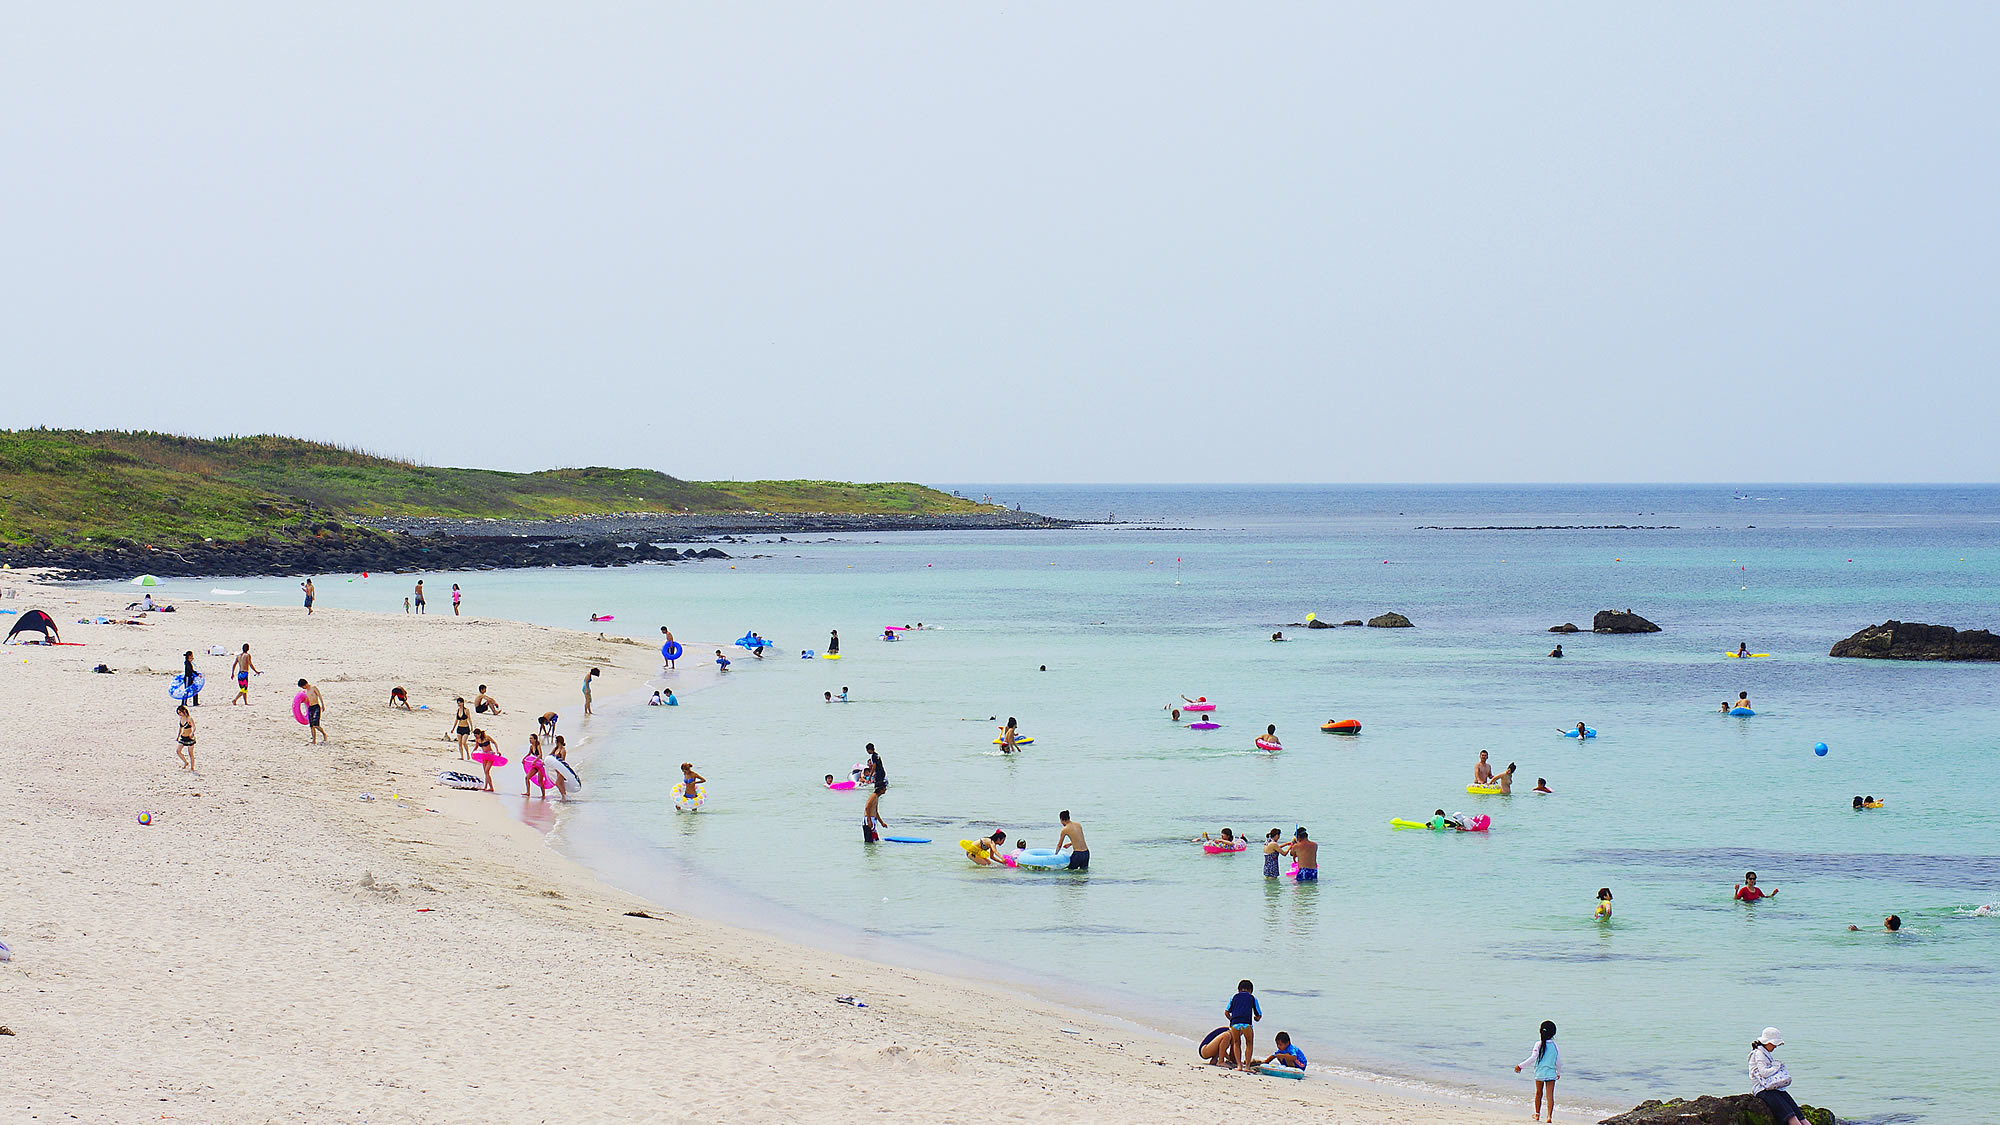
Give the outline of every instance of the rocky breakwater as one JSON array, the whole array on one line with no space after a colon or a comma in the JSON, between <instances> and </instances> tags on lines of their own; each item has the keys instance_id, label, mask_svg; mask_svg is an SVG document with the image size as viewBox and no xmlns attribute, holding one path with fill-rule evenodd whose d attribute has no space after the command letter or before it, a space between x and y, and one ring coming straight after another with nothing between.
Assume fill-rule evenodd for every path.
<instances>
[{"instance_id":1,"label":"rocky breakwater","mask_svg":"<svg viewBox=\"0 0 2000 1125\"><path fill-rule=\"evenodd\" d=\"M1603 610L1596 613L1593 618L1592 632L1602 634L1656 633L1662 631L1660 627L1627 608L1623 610Z\"/></svg>"},{"instance_id":2,"label":"rocky breakwater","mask_svg":"<svg viewBox=\"0 0 2000 1125\"><path fill-rule=\"evenodd\" d=\"M1834 657L1921 661L2000 661L2000 638L1987 630L1960 630L1951 627L1891 620L1879 625L1865 628L1833 645L1828 655Z\"/></svg>"},{"instance_id":3,"label":"rocky breakwater","mask_svg":"<svg viewBox=\"0 0 2000 1125\"><path fill-rule=\"evenodd\" d=\"M1632 1110L1602 1120L1599 1125L1785 1125L1775 1121L1763 1102L1751 1093L1720 1096L1703 1096L1690 1100L1647 1100ZM1834 1114L1830 1110L1800 1105L1807 1125L1838 1125Z\"/></svg>"},{"instance_id":4,"label":"rocky breakwater","mask_svg":"<svg viewBox=\"0 0 2000 1125\"><path fill-rule=\"evenodd\" d=\"M672 563L732 557L718 548L685 550L653 544L552 536L420 536L373 532L330 523L301 539L257 538L240 542L213 542L169 548L116 539L90 551L34 546L10 547L0 554L0 560L16 567L47 567L63 571L66 578L81 580L125 579L147 572L161 577L299 575L370 572L397 572L576 566L612 567L643 563Z\"/></svg>"}]
</instances>

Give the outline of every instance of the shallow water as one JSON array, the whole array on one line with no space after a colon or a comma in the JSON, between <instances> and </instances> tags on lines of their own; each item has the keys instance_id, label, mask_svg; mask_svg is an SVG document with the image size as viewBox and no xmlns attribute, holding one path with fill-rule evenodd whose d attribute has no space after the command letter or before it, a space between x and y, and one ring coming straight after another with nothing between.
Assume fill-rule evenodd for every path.
<instances>
[{"instance_id":1,"label":"shallow water","mask_svg":"<svg viewBox=\"0 0 2000 1125\"><path fill-rule=\"evenodd\" d=\"M715 646L756 628L784 651L761 663L732 648L733 671L677 709L607 713L580 766L591 784L562 838L620 881L796 935L893 960L926 951L1015 980L1083 982L1091 998L1204 1032L1240 976L1256 978L1269 1015L1259 1035L1286 1028L1313 1054L1505 1091L1542 1018L1561 1025L1567 1101L1628 1104L1648 1096L1741 1090L1748 1040L1768 1023L1784 1029L1800 1096L1851 1117L1976 1118L2000 1091L1987 1063L1999 1023L2000 919L1968 912L2000 897L1994 750L2000 667L1831 661L1831 642L1890 617L1976 627L1999 625L2000 490L1985 488L1246 488L980 488L1049 514L1151 520L1173 527L878 537L732 547L732 564L433 576L427 587L463 582L473 612L585 628L590 611L616 612L618 630L653 641L660 623ZM999 827L1046 847L1065 807L1087 828L1094 856L1088 875L972 868L952 842ZM1322 883L1304 887L1262 879L1259 855L1205 856L1184 841L1200 831L1304 826L1321 842ZM934 837L930 846L860 844L859 794L824 792L822 774L845 775L869 740L880 746L894 785L881 806L894 831ZM1665 628L1653 636L1548 636L1547 626L1628 605ZM407 580L320 581L322 604L396 609ZM1490 814L1492 832L1470 836L1389 829L1438 808ZM1512 798L1464 793L1479 748L1521 768ZM704 811L676 817L666 796L684 758L711 779ZM1191 733L1160 709L1182 692L1218 700L1220 731ZM1309 611L1332 620L1404 612L1415 630L1293 630ZM1620 524L1675 525L1675 530L1439 531L1418 526ZM1038 741L1011 759L989 744L1008 714ZM1752 908L1729 901L1747 867L1781 894ZM290 600L291 582L228 579L250 601ZM890 645L879 626L921 621L942 626ZM846 659L802 661L839 627ZM1754 719L1715 714L1740 689L1752 695ZM1320 734L1325 718L1362 720L1357 739ZM1250 742L1273 722L1287 749L1263 755ZM1596 888L1616 894L1610 923L1590 920ZM1581 719L1602 732L1582 745L1555 732ZM1883 810L1851 812L1857 792L1887 799ZM1771 660L1728 660L1740 640ZM1903 935L1878 932L1890 911L1906 919ZM821 703L845 684L856 703Z\"/></svg>"}]
</instances>

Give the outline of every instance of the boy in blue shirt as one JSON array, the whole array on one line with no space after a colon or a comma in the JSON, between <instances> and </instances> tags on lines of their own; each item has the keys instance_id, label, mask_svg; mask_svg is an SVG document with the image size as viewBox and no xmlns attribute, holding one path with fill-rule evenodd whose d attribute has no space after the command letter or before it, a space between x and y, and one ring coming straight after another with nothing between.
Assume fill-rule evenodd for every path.
<instances>
[{"instance_id":1,"label":"boy in blue shirt","mask_svg":"<svg viewBox=\"0 0 2000 1125\"><path fill-rule=\"evenodd\" d=\"M1250 1071L1257 1065L1254 1060L1254 1023L1262 1019L1261 1007L1254 995L1253 981L1246 979L1239 982L1238 990L1225 1007L1230 1029L1236 1041L1236 1056L1240 1061L1241 1070Z\"/></svg>"},{"instance_id":2,"label":"boy in blue shirt","mask_svg":"<svg viewBox=\"0 0 2000 1125\"><path fill-rule=\"evenodd\" d=\"M1293 1044L1288 1033L1280 1031L1275 1037L1277 1049L1273 1054L1265 1058L1260 1065L1276 1063L1303 1071L1307 1066L1307 1060L1302 1051Z\"/></svg>"}]
</instances>

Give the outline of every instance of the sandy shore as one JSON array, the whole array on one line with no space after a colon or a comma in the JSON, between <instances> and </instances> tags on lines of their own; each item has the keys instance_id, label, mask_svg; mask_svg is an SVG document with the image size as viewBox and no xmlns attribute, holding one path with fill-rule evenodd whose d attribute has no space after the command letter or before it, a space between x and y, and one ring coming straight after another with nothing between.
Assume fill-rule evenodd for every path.
<instances>
[{"instance_id":1,"label":"sandy shore","mask_svg":"<svg viewBox=\"0 0 2000 1125\"><path fill-rule=\"evenodd\" d=\"M657 1120L990 1122L1007 1120L1341 1122L1515 1121L1525 1113L1419 1100L1384 1087L1241 1076L1198 1065L1190 1044L973 982L864 962L686 916L607 887L550 849L522 817L518 767L495 771L502 796L442 789L432 779L459 756L443 739L453 697L486 682L509 712L487 726L515 761L538 713L555 708L587 780L590 732L576 687L591 665L604 669L598 700L635 688L658 667L654 648L580 633L489 620L178 604L140 626L70 624L82 616L121 615L126 597L33 586L6 574L20 594L0 607L47 609L76 647L0 647L0 701L11 798L1 813L0 935L14 955L0 970L0 1054L8 1076L0 1117L9 1120L244 1122L573 1122ZM199 777L178 769L169 681L189 648L209 681L197 717ZM311 748L288 706L301 675L322 686L332 744ZM248 707L230 707L229 659L205 651L249 642L260 669ZM432 711L389 711L388 690L399 683Z\"/></svg>"}]
</instances>

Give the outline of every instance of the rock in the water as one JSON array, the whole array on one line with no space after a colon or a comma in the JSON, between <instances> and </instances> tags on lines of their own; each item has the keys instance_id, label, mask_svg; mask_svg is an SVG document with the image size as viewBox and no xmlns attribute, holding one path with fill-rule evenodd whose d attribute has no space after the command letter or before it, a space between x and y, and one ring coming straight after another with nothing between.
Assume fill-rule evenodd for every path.
<instances>
[{"instance_id":1,"label":"rock in the water","mask_svg":"<svg viewBox=\"0 0 2000 1125\"><path fill-rule=\"evenodd\" d=\"M1564 623L1556 626L1550 627L1547 631L1551 633L1570 634L1580 631L1578 626L1573 623Z\"/></svg>"},{"instance_id":2,"label":"rock in the water","mask_svg":"<svg viewBox=\"0 0 2000 1125\"><path fill-rule=\"evenodd\" d=\"M1359 619L1349 619L1341 622L1341 625L1346 626L1363 626L1364 622Z\"/></svg>"},{"instance_id":3,"label":"rock in the water","mask_svg":"<svg viewBox=\"0 0 2000 1125\"><path fill-rule=\"evenodd\" d=\"M1307 622L1305 627L1309 629L1326 629L1335 628L1336 626L1315 617L1311 620Z\"/></svg>"},{"instance_id":4,"label":"rock in the water","mask_svg":"<svg viewBox=\"0 0 2000 1125\"><path fill-rule=\"evenodd\" d=\"M1664 1102L1654 1099L1643 1102L1632 1110L1603 1120L1599 1125L1778 1125L1763 1102L1752 1094L1736 1094L1721 1097L1703 1096L1690 1100L1675 1099ZM1801 1104L1800 1108L1808 1125L1836 1125L1836 1119L1830 1111Z\"/></svg>"},{"instance_id":5,"label":"rock in the water","mask_svg":"<svg viewBox=\"0 0 2000 1125\"><path fill-rule=\"evenodd\" d=\"M1596 633L1625 634L1634 633L1650 633L1662 631L1658 626L1633 612L1630 608L1623 610L1604 610L1594 614L1592 631Z\"/></svg>"},{"instance_id":6,"label":"rock in the water","mask_svg":"<svg viewBox=\"0 0 2000 1125\"><path fill-rule=\"evenodd\" d=\"M1394 612L1388 612L1370 619L1366 623L1366 627L1381 628L1412 628L1412 622L1402 614Z\"/></svg>"},{"instance_id":7,"label":"rock in the water","mask_svg":"<svg viewBox=\"0 0 2000 1125\"><path fill-rule=\"evenodd\" d=\"M1890 620L1879 626L1868 627L1833 645L1828 655L1836 657L1929 661L2000 661L2000 638L1987 630L1960 630L1950 627Z\"/></svg>"}]
</instances>

